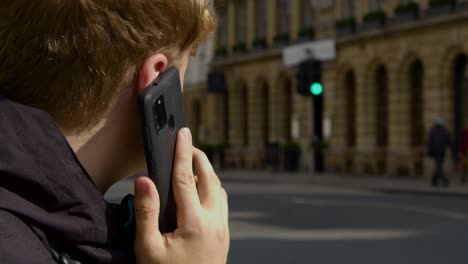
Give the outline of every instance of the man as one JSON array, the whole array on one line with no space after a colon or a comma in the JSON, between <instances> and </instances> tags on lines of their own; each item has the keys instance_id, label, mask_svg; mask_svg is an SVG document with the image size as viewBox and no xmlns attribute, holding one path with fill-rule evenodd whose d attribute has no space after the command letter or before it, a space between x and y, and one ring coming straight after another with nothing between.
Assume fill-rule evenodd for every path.
<instances>
[{"instance_id":1,"label":"man","mask_svg":"<svg viewBox=\"0 0 468 264\"><path fill-rule=\"evenodd\" d=\"M102 196L112 184L144 168L144 155L136 96L169 66L177 66L183 79L190 54L215 26L215 19L208 0L88 0L75 1L55 0L5 0L0 3L0 132L0 263L7 263L177 263L225 263L229 245L228 217L226 194L205 155L193 146L189 129L179 131L176 148L173 181L174 194L178 208L178 229L172 234L161 234L158 229L159 200L157 190L152 181L144 177L135 180L135 234L130 227L133 212L131 208L107 204ZM197 183L193 175L193 166L197 175Z\"/></svg>"},{"instance_id":2,"label":"man","mask_svg":"<svg viewBox=\"0 0 468 264\"><path fill-rule=\"evenodd\" d=\"M428 152L429 156L433 158L435 163L435 171L431 183L433 186L437 186L440 180L446 187L449 183L448 178L444 176L444 172L443 172L445 153L446 149L452 146L450 134L448 130L444 125L444 120L440 115L436 120L435 124L429 132L427 147Z\"/></svg>"}]
</instances>

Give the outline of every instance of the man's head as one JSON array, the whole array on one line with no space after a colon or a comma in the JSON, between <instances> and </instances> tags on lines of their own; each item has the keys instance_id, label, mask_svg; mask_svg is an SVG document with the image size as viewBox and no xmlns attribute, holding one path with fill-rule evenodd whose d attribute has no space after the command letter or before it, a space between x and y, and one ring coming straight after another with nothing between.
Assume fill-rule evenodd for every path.
<instances>
[{"instance_id":1,"label":"man's head","mask_svg":"<svg viewBox=\"0 0 468 264\"><path fill-rule=\"evenodd\" d=\"M445 121L443 116L440 114L436 114L435 119L435 124L438 125L444 125Z\"/></svg>"},{"instance_id":2,"label":"man's head","mask_svg":"<svg viewBox=\"0 0 468 264\"><path fill-rule=\"evenodd\" d=\"M160 57L153 55L160 54L166 56L169 65L180 66L182 55L186 54L215 27L215 19L210 7L209 0L82 0L78 1L60 0L7 0L0 3L0 94L21 103L46 110L62 128L72 130L83 129L94 125L102 116L117 93L130 85L151 57L156 65Z\"/></svg>"}]
</instances>

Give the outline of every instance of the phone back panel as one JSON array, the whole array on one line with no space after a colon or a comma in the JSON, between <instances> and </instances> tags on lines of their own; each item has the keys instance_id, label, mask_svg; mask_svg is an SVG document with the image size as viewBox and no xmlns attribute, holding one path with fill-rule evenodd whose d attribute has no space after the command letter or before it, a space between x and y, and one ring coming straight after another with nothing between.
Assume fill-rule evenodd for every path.
<instances>
[{"instance_id":1,"label":"phone back panel","mask_svg":"<svg viewBox=\"0 0 468 264\"><path fill-rule=\"evenodd\" d=\"M174 231L177 227L176 208L172 190L172 173L176 141L178 132L181 128L186 127L186 122L183 99L179 74L178 70L174 68L170 68L162 73L155 81L140 94L140 106L142 115L143 133L147 165L149 176L155 183L159 193L161 206L159 223L161 232L165 233ZM158 133L155 118L155 110L154 106L157 100L160 96L164 97L167 120L168 124L164 131Z\"/></svg>"}]
</instances>

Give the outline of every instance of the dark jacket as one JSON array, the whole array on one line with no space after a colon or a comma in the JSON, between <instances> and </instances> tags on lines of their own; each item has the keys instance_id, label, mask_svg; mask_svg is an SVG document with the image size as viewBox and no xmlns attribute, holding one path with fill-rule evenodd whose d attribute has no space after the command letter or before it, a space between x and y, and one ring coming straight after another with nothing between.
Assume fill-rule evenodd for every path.
<instances>
[{"instance_id":1,"label":"dark jacket","mask_svg":"<svg viewBox=\"0 0 468 264\"><path fill-rule=\"evenodd\" d=\"M427 146L427 151L429 156L434 157L443 157L447 148L451 148L452 143L450 134L447 128L446 129L443 125L437 124L433 126L429 132L429 134Z\"/></svg>"},{"instance_id":2,"label":"dark jacket","mask_svg":"<svg viewBox=\"0 0 468 264\"><path fill-rule=\"evenodd\" d=\"M52 257L52 251L62 257L68 254L71 259L85 263L135 263L131 231L123 225L128 219L126 209L106 202L79 161L50 116L43 111L21 105L0 97L0 263L25 263L50 264L58 261Z\"/></svg>"}]
</instances>

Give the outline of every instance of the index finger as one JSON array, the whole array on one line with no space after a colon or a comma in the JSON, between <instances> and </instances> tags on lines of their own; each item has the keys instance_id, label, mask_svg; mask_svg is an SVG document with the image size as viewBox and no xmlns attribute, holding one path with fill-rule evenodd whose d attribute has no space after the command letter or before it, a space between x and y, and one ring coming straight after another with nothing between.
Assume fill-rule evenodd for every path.
<instances>
[{"instance_id":1,"label":"index finger","mask_svg":"<svg viewBox=\"0 0 468 264\"><path fill-rule=\"evenodd\" d=\"M178 226L182 226L186 223L192 223L198 219L201 206L197 190L194 176L192 168L193 152L191 132L188 128L184 128L179 131L177 138L174 161L172 182L173 184L174 197L176 201L177 208Z\"/></svg>"}]
</instances>

